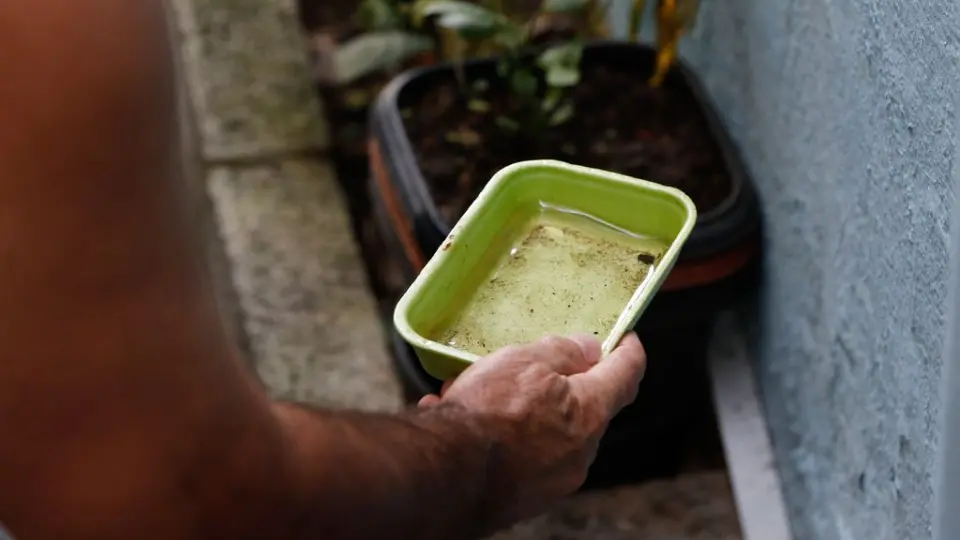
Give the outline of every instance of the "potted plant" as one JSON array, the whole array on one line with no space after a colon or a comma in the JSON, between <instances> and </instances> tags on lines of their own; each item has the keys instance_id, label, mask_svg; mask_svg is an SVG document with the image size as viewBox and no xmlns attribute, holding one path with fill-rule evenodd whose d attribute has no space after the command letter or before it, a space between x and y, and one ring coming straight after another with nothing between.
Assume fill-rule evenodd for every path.
<instances>
[{"instance_id":1,"label":"potted plant","mask_svg":"<svg viewBox=\"0 0 960 540\"><path fill-rule=\"evenodd\" d=\"M760 215L755 191L736 149L699 80L684 63L675 59L676 43L695 15L695 1L661 0L656 7L658 31L657 49L634 42L588 41L599 3L580 0L538 0L537 9L520 18L503 10L501 1L472 3L443 0L419 0L412 10L416 20L430 21L447 33L447 49L496 53L487 58L454 61L404 73L383 89L371 113L369 147L372 202L377 222L405 284L409 284L489 178L503 166L526 159L551 158L623 173L683 189L694 200L701 216L672 273L637 328L648 349L649 368L636 406L624 411L605 440L606 456L619 454L610 447L654 438L660 450L683 438L678 433L692 413L687 381L699 373L713 315L756 283L758 276ZM425 374L400 340L393 343L405 379L416 393L438 388L439 383ZM630 28L635 38L645 3L635 0ZM671 466L659 456L647 455L651 468L662 473Z\"/></svg>"},{"instance_id":2,"label":"potted plant","mask_svg":"<svg viewBox=\"0 0 960 540\"><path fill-rule=\"evenodd\" d=\"M466 43L478 42L501 53L498 57L446 64L408 72L395 79L380 95L370 118L369 152L374 210L379 214L378 222L409 283L445 238L451 227L494 172L512 162L535 158L553 158L614 171L678 187L694 199L701 216L680 260L644 321L667 326L709 318L755 280L759 248L759 211L755 191L735 148L698 79L685 64L674 60L674 50L696 3L662 0L658 8L659 50L630 42L583 42L581 29L562 20L590 20L581 13L595 6L586 0L544 0L535 16L519 21L489 6L448 0L421 0L414 5L415 15L455 33ZM643 2L636 2L631 31L638 29Z\"/></svg>"}]
</instances>

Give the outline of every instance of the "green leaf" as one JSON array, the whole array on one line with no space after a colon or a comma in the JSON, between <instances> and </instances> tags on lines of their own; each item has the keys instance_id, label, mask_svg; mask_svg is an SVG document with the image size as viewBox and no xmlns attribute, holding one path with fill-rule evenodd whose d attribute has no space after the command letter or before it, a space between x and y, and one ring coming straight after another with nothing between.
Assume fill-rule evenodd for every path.
<instances>
[{"instance_id":1,"label":"green leaf","mask_svg":"<svg viewBox=\"0 0 960 540\"><path fill-rule=\"evenodd\" d=\"M423 18L451 13L462 13L477 17L491 17L496 18L496 13L484 7L468 1L460 0L418 0L413 9L415 16Z\"/></svg>"},{"instance_id":2,"label":"green leaf","mask_svg":"<svg viewBox=\"0 0 960 540\"><path fill-rule=\"evenodd\" d=\"M555 13L577 11L585 9L590 0L544 0L541 6L542 12Z\"/></svg>"},{"instance_id":3,"label":"green leaf","mask_svg":"<svg viewBox=\"0 0 960 540\"><path fill-rule=\"evenodd\" d=\"M546 49L539 57L537 61L539 66L544 70L547 84L552 87L559 87L563 88L575 86L580 80L580 63L584 46L578 42L569 42Z\"/></svg>"},{"instance_id":4,"label":"green leaf","mask_svg":"<svg viewBox=\"0 0 960 540\"><path fill-rule=\"evenodd\" d=\"M504 130L514 132L519 131L521 125L517 121L511 118L504 116L498 116L495 120L496 125Z\"/></svg>"},{"instance_id":5,"label":"green leaf","mask_svg":"<svg viewBox=\"0 0 960 540\"><path fill-rule=\"evenodd\" d=\"M583 43L576 41L572 41L554 46L547 49L541 53L537 60L539 66L544 69L560 65L567 67L579 67L582 56L583 48Z\"/></svg>"},{"instance_id":6,"label":"green leaf","mask_svg":"<svg viewBox=\"0 0 960 540\"><path fill-rule=\"evenodd\" d=\"M364 27L370 30L383 30L400 29L403 25L403 17L395 1L396 0L363 0L358 13L359 17Z\"/></svg>"},{"instance_id":7,"label":"green leaf","mask_svg":"<svg viewBox=\"0 0 960 540\"><path fill-rule=\"evenodd\" d=\"M507 77L510 72L512 67L512 62L508 61L506 57L502 57L497 61L496 69L498 77L502 79Z\"/></svg>"},{"instance_id":8,"label":"green leaf","mask_svg":"<svg viewBox=\"0 0 960 540\"><path fill-rule=\"evenodd\" d=\"M544 112L548 112L554 110L562 97L563 92L558 88L548 88L545 96L541 103L541 110Z\"/></svg>"},{"instance_id":9,"label":"green leaf","mask_svg":"<svg viewBox=\"0 0 960 540\"><path fill-rule=\"evenodd\" d=\"M372 101L375 96L371 95L371 92L365 89L348 89L343 96L343 100L348 109L355 110L359 110L368 106Z\"/></svg>"},{"instance_id":10,"label":"green leaf","mask_svg":"<svg viewBox=\"0 0 960 540\"><path fill-rule=\"evenodd\" d=\"M472 130L463 128L457 131L449 132L445 134L445 140L452 143L470 147L476 146L481 143L481 138L479 134Z\"/></svg>"},{"instance_id":11,"label":"green leaf","mask_svg":"<svg viewBox=\"0 0 960 540\"><path fill-rule=\"evenodd\" d=\"M487 101L479 99L471 99L468 103L468 109L474 112L483 113L487 113L490 109L490 105Z\"/></svg>"},{"instance_id":12,"label":"green leaf","mask_svg":"<svg viewBox=\"0 0 960 540\"><path fill-rule=\"evenodd\" d=\"M471 89L476 93L485 93L490 88L490 84L488 80L483 78L475 80L472 84Z\"/></svg>"},{"instance_id":13,"label":"green leaf","mask_svg":"<svg viewBox=\"0 0 960 540\"><path fill-rule=\"evenodd\" d=\"M500 27L499 27L494 39L498 47L507 51L517 51L526 43L528 38L527 31L524 26L510 22L506 22Z\"/></svg>"},{"instance_id":14,"label":"green leaf","mask_svg":"<svg viewBox=\"0 0 960 540\"><path fill-rule=\"evenodd\" d=\"M497 34L499 28L494 22L483 20L478 20L463 14L457 13L452 13L438 17L437 23L440 27L455 31L458 34L465 39L474 40L484 40Z\"/></svg>"},{"instance_id":15,"label":"green leaf","mask_svg":"<svg viewBox=\"0 0 960 540\"><path fill-rule=\"evenodd\" d=\"M468 2L455 0L422 0L414 6L415 19L419 21L432 17L436 17L436 24L440 27L455 31L463 37L469 39L483 39L495 35L504 24L504 20L497 13L477 5Z\"/></svg>"},{"instance_id":16,"label":"green leaf","mask_svg":"<svg viewBox=\"0 0 960 540\"><path fill-rule=\"evenodd\" d=\"M632 42L638 41L640 32L643 26L643 21L646 11L646 0L633 0L629 20L628 39Z\"/></svg>"},{"instance_id":17,"label":"green leaf","mask_svg":"<svg viewBox=\"0 0 960 540\"><path fill-rule=\"evenodd\" d=\"M531 71L520 69L513 72L510 77L510 86L514 93L521 97L530 97L536 95L538 83L536 76Z\"/></svg>"},{"instance_id":18,"label":"green leaf","mask_svg":"<svg viewBox=\"0 0 960 540\"><path fill-rule=\"evenodd\" d=\"M573 69L561 66L546 71L546 82L550 87L563 88L576 86L580 81L580 73L578 69Z\"/></svg>"},{"instance_id":19,"label":"green leaf","mask_svg":"<svg viewBox=\"0 0 960 540\"><path fill-rule=\"evenodd\" d=\"M565 103L553 112L550 117L550 126L556 126L562 124L570 120L574 115L575 110L572 102Z\"/></svg>"},{"instance_id":20,"label":"green leaf","mask_svg":"<svg viewBox=\"0 0 960 540\"><path fill-rule=\"evenodd\" d=\"M432 49L434 44L430 38L422 35L398 31L386 31L360 35L342 44L337 50L334 57L335 84L345 85L363 77L384 70L399 66L402 62Z\"/></svg>"}]
</instances>

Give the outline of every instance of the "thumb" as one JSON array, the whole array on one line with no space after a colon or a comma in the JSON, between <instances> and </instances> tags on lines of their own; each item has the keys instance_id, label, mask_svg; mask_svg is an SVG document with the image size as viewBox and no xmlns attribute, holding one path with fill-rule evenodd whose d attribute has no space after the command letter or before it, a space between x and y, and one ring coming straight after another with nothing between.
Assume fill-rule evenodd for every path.
<instances>
[{"instance_id":1,"label":"thumb","mask_svg":"<svg viewBox=\"0 0 960 540\"><path fill-rule=\"evenodd\" d=\"M580 397L601 403L611 416L635 400L640 383L644 375L646 366L646 355L642 345L635 333L629 332L621 341L615 350L586 372L570 377L576 380L578 389L585 394Z\"/></svg>"}]
</instances>

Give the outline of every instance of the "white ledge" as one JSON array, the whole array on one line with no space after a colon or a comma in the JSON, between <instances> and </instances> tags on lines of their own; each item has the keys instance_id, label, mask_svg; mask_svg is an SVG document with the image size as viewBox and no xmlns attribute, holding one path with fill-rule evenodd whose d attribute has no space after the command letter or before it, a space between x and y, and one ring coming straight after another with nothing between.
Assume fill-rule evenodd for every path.
<instances>
[{"instance_id":1,"label":"white ledge","mask_svg":"<svg viewBox=\"0 0 960 540\"><path fill-rule=\"evenodd\" d=\"M715 407L731 482L744 540L793 540L762 405L759 400L755 379L743 330L737 323L732 313L722 315L715 326L709 359Z\"/></svg>"}]
</instances>

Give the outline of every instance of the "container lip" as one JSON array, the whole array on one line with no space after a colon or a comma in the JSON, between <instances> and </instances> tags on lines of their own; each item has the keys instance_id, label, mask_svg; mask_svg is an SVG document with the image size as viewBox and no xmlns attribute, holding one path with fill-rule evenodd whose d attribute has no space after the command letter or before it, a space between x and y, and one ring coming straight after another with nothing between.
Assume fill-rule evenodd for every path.
<instances>
[{"instance_id":1,"label":"container lip","mask_svg":"<svg viewBox=\"0 0 960 540\"><path fill-rule=\"evenodd\" d=\"M697 210L691 198L678 189L612 172L580 166L559 161L542 159L517 162L503 168L494 175L447 236L447 240L457 236L464 228L469 227L490 198L514 175L525 170L546 168L590 176L602 182L623 184L665 194L680 204L686 211L686 217L683 225L662 257L661 262L645 282L655 284L652 289L643 285L639 286L623 310L610 334L603 343L604 353L609 353L628 330L634 326L643 306L642 300L652 297L676 261L697 220ZM436 270L449 258L456 255L457 250L455 246L453 250L437 250L395 306L393 318L394 326L403 338L416 347L472 364L481 358L477 355L457 349L427 338L412 328L407 319L410 306L422 293L427 282Z\"/></svg>"},{"instance_id":2,"label":"container lip","mask_svg":"<svg viewBox=\"0 0 960 540\"><path fill-rule=\"evenodd\" d=\"M699 215L691 241L680 257L684 260L706 256L722 251L753 233L759 226L759 212L757 196L747 174L738 150L726 131L714 105L701 81L685 61L677 59L675 70L693 95L705 117L708 131L720 148L723 162L731 180L731 188L726 198L709 211ZM408 70L395 78L381 91L371 112L370 120L372 131L383 140L382 150L402 181L397 182L414 214L424 214L435 229L443 236L448 236L453 228L441 215L417 163L411 142L405 130L399 107L400 95L410 83L417 79L453 69L453 64L448 62ZM586 44L587 51L615 50L653 51L649 46L614 40L596 40ZM467 70L496 62L494 57L469 60L463 64Z\"/></svg>"}]
</instances>

